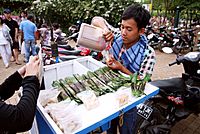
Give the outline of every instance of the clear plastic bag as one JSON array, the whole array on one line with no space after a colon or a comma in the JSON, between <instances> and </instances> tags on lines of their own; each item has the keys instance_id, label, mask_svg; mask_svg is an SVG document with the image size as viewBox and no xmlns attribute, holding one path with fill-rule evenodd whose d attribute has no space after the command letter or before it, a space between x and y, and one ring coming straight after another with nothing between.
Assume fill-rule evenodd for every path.
<instances>
[{"instance_id":1,"label":"clear plastic bag","mask_svg":"<svg viewBox=\"0 0 200 134\"><path fill-rule=\"evenodd\" d=\"M116 92L115 96L116 94L116 99L120 108L122 106L128 104L129 100L130 102L131 94L131 89L130 88L122 87Z\"/></svg>"},{"instance_id":2,"label":"clear plastic bag","mask_svg":"<svg viewBox=\"0 0 200 134\"><path fill-rule=\"evenodd\" d=\"M89 90L84 90L86 91L83 91L77 94L78 97L82 100L84 105L85 105L86 109L89 110L96 108L99 104L99 103L98 99L93 91Z\"/></svg>"},{"instance_id":3,"label":"clear plastic bag","mask_svg":"<svg viewBox=\"0 0 200 134\"><path fill-rule=\"evenodd\" d=\"M56 89L51 89L53 90L44 90L40 91L39 97L39 101L42 106L45 107L47 104L52 103L57 103L58 101L58 99L57 98L60 93L61 92Z\"/></svg>"}]
</instances>

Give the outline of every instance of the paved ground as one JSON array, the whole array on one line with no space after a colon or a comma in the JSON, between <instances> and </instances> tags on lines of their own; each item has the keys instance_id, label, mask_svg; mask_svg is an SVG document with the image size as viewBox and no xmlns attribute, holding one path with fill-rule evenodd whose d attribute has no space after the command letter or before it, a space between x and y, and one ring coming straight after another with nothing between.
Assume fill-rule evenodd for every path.
<instances>
[{"instance_id":1,"label":"paved ground","mask_svg":"<svg viewBox=\"0 0 200 134\"><path fill-rule=\"evenodd\" d=\"M171 67L168 66L168 64L174 61L176 57L174 54L166 54L156 51L157 62L154 69L153 78L152 78L153 80L157 79L161 79L165 78L181 76L181 74L183 71L183 69L181 65L175 65ZM186 119L181 121L175 125L172 129L172 134L200 134L200 114L198 115L191 115ZM20 67L21 65L20 66L15 64L16 63L11 63L10 67L7 69L5 69L5 68L2 62L3 62L1 58L0 61L0 83L2 83L4 79ZM13 103L12 102L16 101L16 99L14 96L9 102ZM23 60L22 56L20 54L20 61L22 62Z\"/></svg>"},{"instance_id":2,"label":"paved ground","mask_svg":"<svg viewBox=\"0 0 200 134\"><path fill-rule=\"evenodd\" d=\"M166 54L156 51L156 54L157 60L152 78L153 80L158 79L160 79L172 77L181 76L182 71L183 73L183 69L182 65L176 65L169 67L168 64L172 62L176 59L176 56L173 54ZM191 114L188 118L187 118L177 123L172 129L171 134L200 134L200 114L198 115Z\"/></svg>"}]
</instances>

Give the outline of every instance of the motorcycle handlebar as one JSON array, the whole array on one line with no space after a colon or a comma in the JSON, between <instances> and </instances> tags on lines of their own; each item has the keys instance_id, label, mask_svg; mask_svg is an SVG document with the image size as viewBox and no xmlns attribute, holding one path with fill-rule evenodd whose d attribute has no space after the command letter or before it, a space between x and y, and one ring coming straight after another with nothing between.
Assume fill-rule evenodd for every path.
<instances>
[{"instance_id":1,"label":"motorcycle handlebar","mask_svg":"<svg viewBox=\"0 0 200 134\"><path fill-rule=\"evenodd\" d=\"M175 61L169 64L169 66L171 66L178 63L176 62L178 61Z\"/></svg>"}]
</instances>

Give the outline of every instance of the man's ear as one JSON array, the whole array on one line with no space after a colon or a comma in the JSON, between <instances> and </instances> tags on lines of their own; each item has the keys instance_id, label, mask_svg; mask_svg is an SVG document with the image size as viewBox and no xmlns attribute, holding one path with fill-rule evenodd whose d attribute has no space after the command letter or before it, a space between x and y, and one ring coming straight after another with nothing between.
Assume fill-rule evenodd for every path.
<instances>
[{"instance_id":1,"label":"man's ear","mask_svg":"<svg viewBox=\"0 0 200 134\"><path fill-rule=\"evenodd\" d=\"M140 35L144 34L145 30L145 28L141 28L139 31L139 33Z\"/></svg>"}]
</instances>

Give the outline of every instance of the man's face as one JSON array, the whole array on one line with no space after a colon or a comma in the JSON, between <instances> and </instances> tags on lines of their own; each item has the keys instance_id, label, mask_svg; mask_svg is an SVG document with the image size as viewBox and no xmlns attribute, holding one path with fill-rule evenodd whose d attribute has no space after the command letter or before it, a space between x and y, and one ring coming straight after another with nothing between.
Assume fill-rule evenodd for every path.
<instances>
[{"instance_id":1,"label":"man's face","mask_svg":"<svg viewBox=\"0 0 200 134\"><path fill-rule=\"evenodd\" d=\"M11 17L11 13L4 13L4 15L6 19L10 19Z\"/></svg>"},{"instance_id":2,"label":"man's face","mask_svg":"<svg viewBox=\"0 0 200 134\"><path fill-rule=\"evenodd\" d=\"M129 19L127 20L122 20L121 27L121 33L123 41L123 43L127 46L131 47L134 44L139 40L139 37L142 32L142 30L139 30L137 26L137 24L134 19Z\"/></svg>"}]
</instances>

